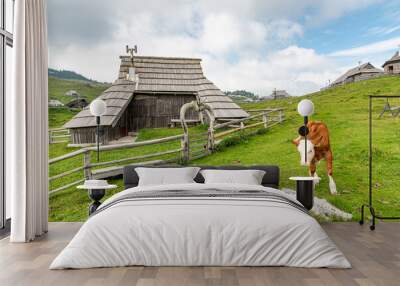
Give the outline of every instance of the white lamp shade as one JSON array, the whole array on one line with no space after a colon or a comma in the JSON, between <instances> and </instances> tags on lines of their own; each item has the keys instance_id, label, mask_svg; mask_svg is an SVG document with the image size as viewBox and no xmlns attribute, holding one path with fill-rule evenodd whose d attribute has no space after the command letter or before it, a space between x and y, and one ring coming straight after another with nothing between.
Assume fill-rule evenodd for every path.
<instances>
[{"instance_id":1,"label":"white lamp shade","mask_svg":"<svg viewBox=\"0 0 400 286\"><path fill-rule=\"evenodd\" d=\"M299 114L304 117L312 115L314 112L314 105L312 101L307 99L304 99L300 101L297 108Z\"/></svg>"},{"instance_id":2,"label":"white lamp shade","mask_svg":"<svg viewBox=\"0 0 400 286\"><path fill-rule=\"evenodd\" d=\"M97 100L93 100L90 105L90 111L93 116L101 116L104 114L105 114L107 108L106 104L103 100L99 99L95 99Z\"/></svg>"}]
</instances>

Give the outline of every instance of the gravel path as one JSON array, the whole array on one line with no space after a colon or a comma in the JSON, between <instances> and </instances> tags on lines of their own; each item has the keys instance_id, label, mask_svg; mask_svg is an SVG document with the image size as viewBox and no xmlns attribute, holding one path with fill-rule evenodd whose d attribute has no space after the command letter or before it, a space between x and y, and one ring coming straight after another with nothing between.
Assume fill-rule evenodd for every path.
<instances>
[{"instance_id":1,"label":"gravel path","mask_svg":"<svg viewBox=\"0 0 400 286\"><path fill-rule=\"evenodd\" d=\"M315 214L324 218L330 220L334 218L341 220L351 220L352 218L352 214L343 211L334 206L324 199L319 199L321 198L314 197L314 205L311 211ZM296 198L296 193L294 190L285 188L281 190L294 198Z\"/></svg>"}]
</instances>

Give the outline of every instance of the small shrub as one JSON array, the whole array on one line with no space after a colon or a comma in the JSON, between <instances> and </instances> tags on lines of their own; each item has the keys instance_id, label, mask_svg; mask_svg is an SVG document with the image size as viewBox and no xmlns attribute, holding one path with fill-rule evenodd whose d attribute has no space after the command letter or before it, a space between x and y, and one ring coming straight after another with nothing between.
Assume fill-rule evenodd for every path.
<instances>
[{"instance_id":1,"label":"small shrub","mask_svg":"<svg viewBox=\"0 0 400 286\"><path fill-rule=\"evenodd\" d=\"M242 135L235 135L233 136L232 136L225 138L216 146L216 150L219 151L220 151L228 147L229 147L240 144L242 141L243 140Z\"/></svg>"},{"instance_id":2,"label":"small shrub","mask_svg":"<svg viewBox=\"0 0 400 286\"><path fill-rule=\"evenodd\" d=\"M268 129L266 128L261 128L257 130L256 133L258 135L264 135L268 133Z\"/></svg>"}]
</instances>

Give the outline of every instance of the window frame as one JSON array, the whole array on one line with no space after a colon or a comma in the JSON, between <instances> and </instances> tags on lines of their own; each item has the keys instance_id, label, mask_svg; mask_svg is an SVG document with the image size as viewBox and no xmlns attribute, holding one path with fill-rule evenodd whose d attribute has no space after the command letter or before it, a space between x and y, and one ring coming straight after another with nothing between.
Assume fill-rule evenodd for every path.
<instances>
[{"instance_id":1,"label":"window frame","mask_svg":"<svg viewBox=\"0 0 400 286\"><path fill-rule=\"evenodd\" d=\"M7 9L6 5L10 2L13 6L12 13L14 13L15 0L10 1L4 0L0 0L1 9L0 10L1 15L0 26L0 73L0 236L6 232L8 232L10 227L10 220L6 218L6 204L5 181L5 157L4 159L5 151L5 108L6 86L6 66L7 54L6 56L7 46L13 48L13 34L6 30L6 25L7 17L13 17L13 15L7 15Z\"/></svg>"}]
</instances>

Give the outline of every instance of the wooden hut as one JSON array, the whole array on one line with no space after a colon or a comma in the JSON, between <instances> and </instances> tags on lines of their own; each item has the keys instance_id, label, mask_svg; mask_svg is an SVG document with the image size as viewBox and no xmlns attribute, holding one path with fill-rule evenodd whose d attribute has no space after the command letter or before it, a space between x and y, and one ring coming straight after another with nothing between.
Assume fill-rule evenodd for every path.
<instances>
[{"instance_id":1,"label":"wooden hut","mask_svg":"<svg viewBox=\"0 0 400 286\"><path fill-rule=\"evenodd\" d=\"M387 74L400 74L400 55L398 50L393 56L392 58L391 58L383 64L384 72Z\"/></svg>"},{"instance_id":2,"label":"wooden hut","mask_svg":"<svg viewBox=\"0 0 400 286\"><path fill-rule=\"evenodd\" d=\"M289 93L285 90L281 90L273 89L275 90L271 93L270 97L275 100L277 99L281 99L290 97Z\"/></svg>"},{"instance_id":3,"label":"wooden hut","mask_svg":"<svg viewBox=\"0 0 400 286\"><path fill-rule=\"evenodd\" d=\"M63 107L64 105L63 103L58 100L50 99L48 102L48 106L51 107Z\"/></svg>"},{"instance_id":4,"label":"wooden hut","mask_svg":"<svg viewBox=\"0 0 400 286\"><path fill-rule=\"evenodd\" d=\"M333 82L330 86L335 86L342 85L348 83L360 81L383 75L383 71L381 69L375 68L370 62L363 64L349 70Z\"/></svg>"},{"instance_id":5,"label":"wooden hut","mask_svg":"<svg viewBox=\"0 0 400 286\"><path fill-rule=\"evenodd\" d=\"M209 80L204 76L201 65L201 59L189 58L155 57L133 56L120 56L121 62L118 79L98 97L106 101L107 107L107 113L100 119L103 130L102 142L106 144L109 140L113 140L126 136L130 132L145 128L166 127L170 125L173 120L179 119L180 108L183 104L197 99L210 105L217 121L250 116L236 104ZM87 107L64 125L71 131L72 144L85 144L95 142L95 120ZM186 117L194 121L202 121L201 116L192 111Z\"/></svg>"},{"instance_id":6,"label":"wooden hut","mask_svg":"<svg viewBox=\"0 0 400 286\"><path fill-rule=\"evenodd\" d=\"M87 100L83 98L78 98L80 99L75 99L67 103L66 106L70 108L79 108L81 109L87 107L89 104Z\"/></svg>"},{"instance_id":7,"label":"wooden hut","mask_svg":"<svg viewBox=\"0 0 400 286\"><path fill-rule=\"evenodd\" d=\"M66 92L65 95L66 96L74 97L78 97L80 96L78 92L75 90L70 90Z\"/></svg>"}]
</instances>

